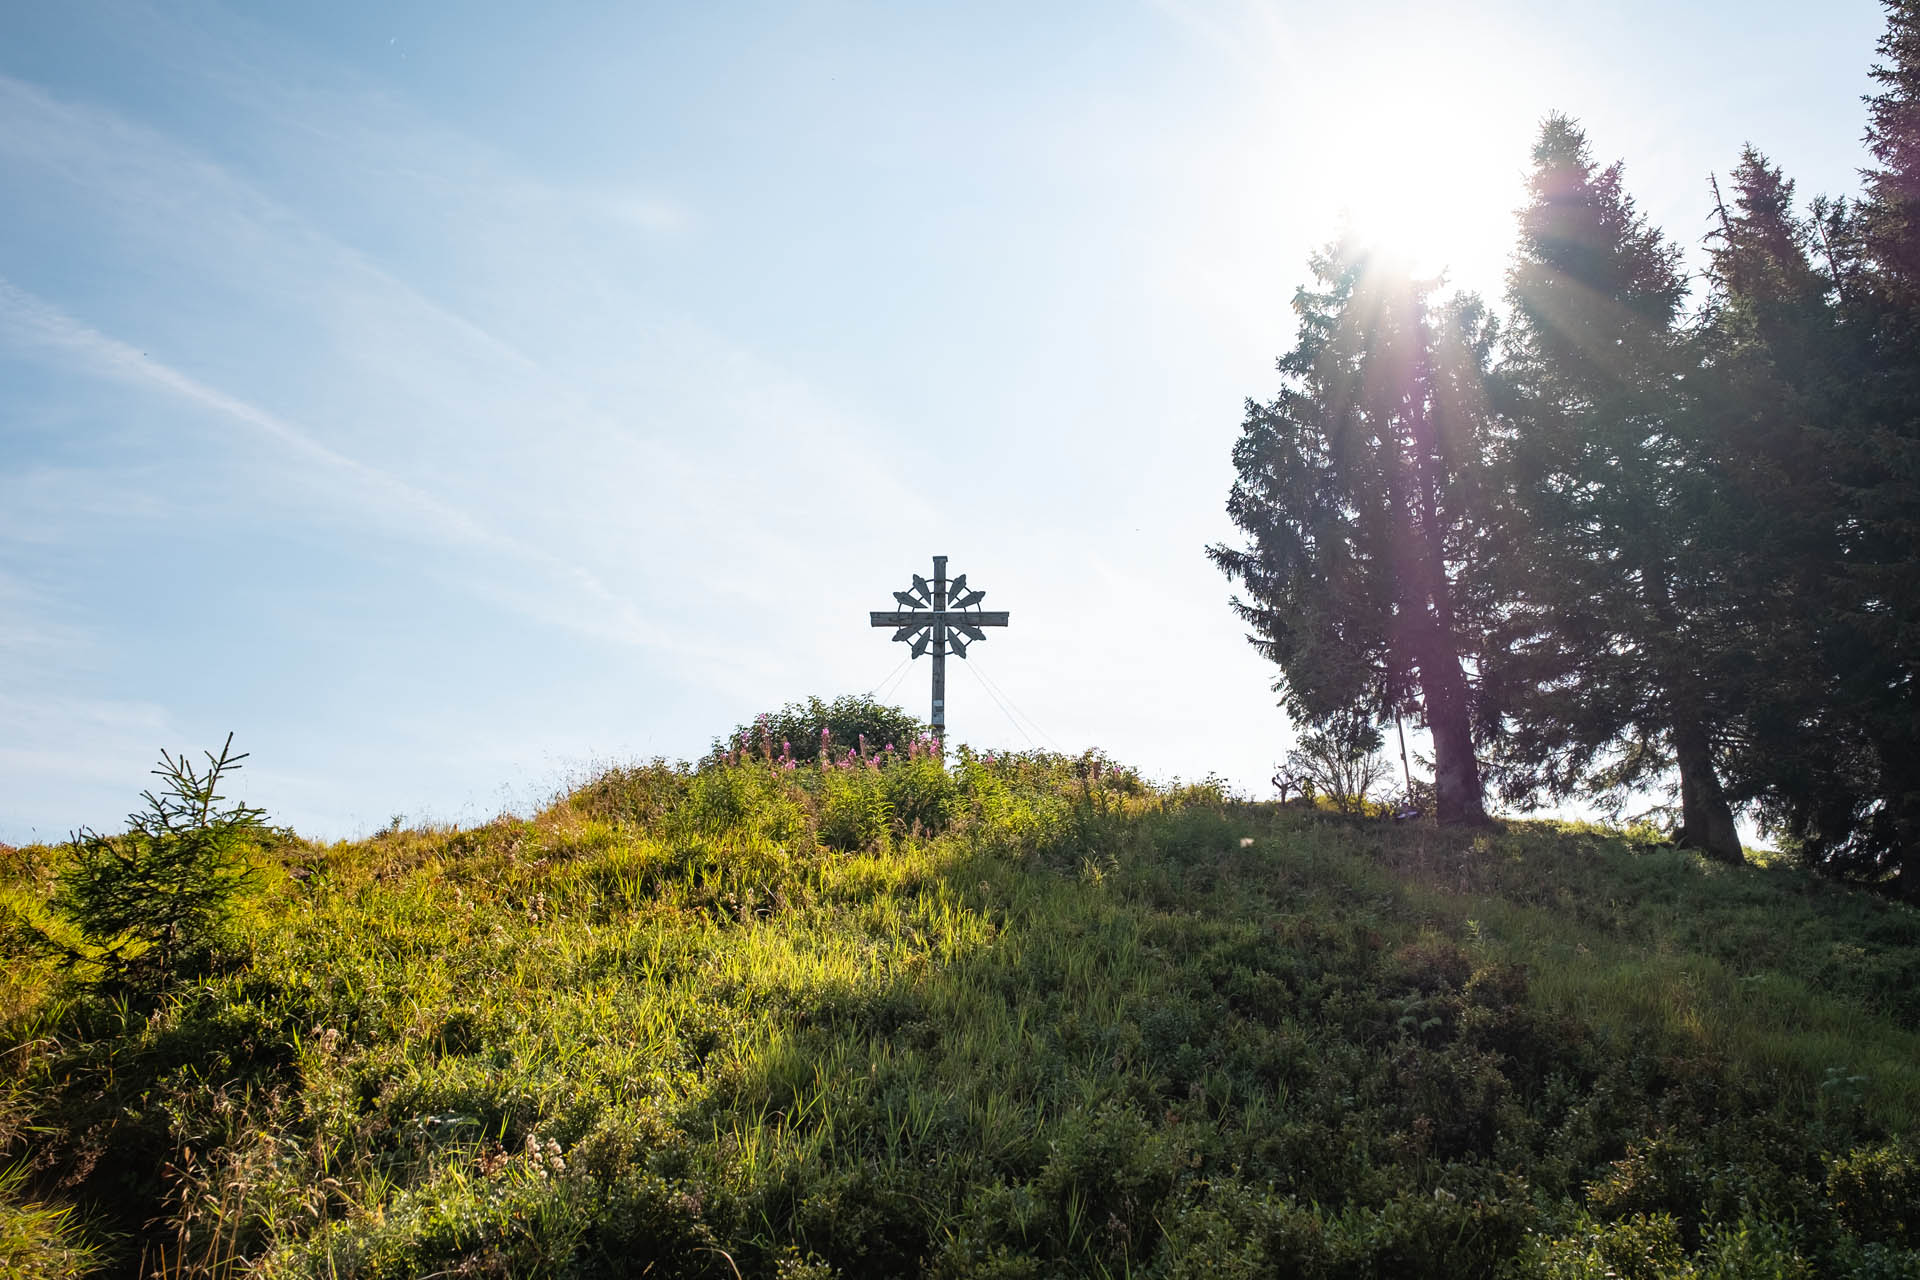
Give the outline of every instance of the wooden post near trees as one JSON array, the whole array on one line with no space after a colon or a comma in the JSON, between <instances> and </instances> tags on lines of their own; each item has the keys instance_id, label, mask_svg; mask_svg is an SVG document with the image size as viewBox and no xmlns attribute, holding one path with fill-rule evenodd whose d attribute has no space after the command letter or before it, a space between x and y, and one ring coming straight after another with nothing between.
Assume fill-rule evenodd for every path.
<instances>
[{"instance_id":1,"label":"wooden post near trees","mask_svg":"<svg viewBox=\"0 0 1920 1280\"><path fill-rule=\"evenodd\" d=\"M968 590L965 573L950 582L946 576L947 556L934 556L932 582L915 573L910 591L894 591L894 597L904 608L899 611L874 611L870 613L871 627L895 627L894 642L911 642L911 661L931 649L933 656L931 718L934 734L944 747L945 723L945 659L949 645L957 657L964 659L968 645L986 638L981 628L1009 626L1009 612L981 612L976 607L986 594L983 590Z\"/></svg>"}]
</instances>

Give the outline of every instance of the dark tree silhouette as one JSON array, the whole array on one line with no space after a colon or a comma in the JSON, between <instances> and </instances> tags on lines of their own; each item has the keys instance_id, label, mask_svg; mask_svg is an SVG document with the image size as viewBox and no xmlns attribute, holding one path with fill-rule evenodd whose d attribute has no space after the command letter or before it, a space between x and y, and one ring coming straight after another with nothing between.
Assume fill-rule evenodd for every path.
<instances>
[{"instance_id":1,"label":"dark tree silhouette","mask_svg":"<svg viewBox=\"0 0 1920 1280\"><path fill-rule=\"evenodd\" d=\"M1689 350L1679 321L1686 290L1676 250L1636 209L1623 187L1621 165L1597 168L1574 121L1553 115L1540 131L1508 289L1513 315L1501 372L1502 456L1509 489L1500 570L1506 609L1491 651L1489 685L1512 730L1501 746L1507 787L1514 793L1620 789L1676 765L1681 809L1678 839L1724 861L1742 858L1733 815L1713 759L1729 713L1712 666L1728 647L1730 618L1712 554L1713 477L1703 470L1690 419Z\"/></svg>"},{"instance_id":2,"label":"dark tree silhouette","mask_svg":"<svg viewBox=\"0 0 1920 1280\"><path fill-rule=\"evenodd\" d=\"M1248 402L1227 511L1250 540L1245 548L1214 546L1209 555L1244 592L1235 607L1253 629L1252 642L1281 668L1278 688L1295 719L1317 726L1359 712L1378 720L1400 712L1415 712L1430 726L1435 746L1437 816L1446 823L1486 821L1463 644L1484 630L1462 607L1458 584L1473 549L1484 411L1482 381L1493 335L1477 299L1433 305L1430 286L1339 242L1310 260L1316 285L1295 295L1301 330L1296 347L1278 362L1284 387L1269 404Z\"/></svg>"}]
</instances>

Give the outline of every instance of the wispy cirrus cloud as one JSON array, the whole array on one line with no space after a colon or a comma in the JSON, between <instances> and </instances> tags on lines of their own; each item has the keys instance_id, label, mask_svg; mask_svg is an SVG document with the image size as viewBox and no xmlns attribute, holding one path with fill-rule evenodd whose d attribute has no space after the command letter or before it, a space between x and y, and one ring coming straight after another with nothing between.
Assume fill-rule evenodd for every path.
<instances>
[{"instance_id":1,"label":"wispy cirrus cloud","mask_svg":"<svg viewBox=\"0 0 1920 1280\"><path fill-rule=\"evenodd\" d=\"M925 519L925 501L878 448L802 381L650 300L608 273L608 225L674 235L690 225L684 205L604 184L578 193L512 172L497 156L375 94L286 90L301 77L232 79L245 111L322 142L310 155L316 179L350 192L374 174L388 190L368 196L435 234L461 264L458 309L323 225L324 209L296 206L176 138L96 104L68 101L22 80L0 75L0 161L51 179L104 243L185 286L163 322L134 299L120 322L81 317L12 279L0 285L0 321L14 350L184 406L279 450L281 479L320 497L319 519L341 526L373 524L480 556L461 576L470 590L518 614L597 639L660 650L683 675L735 690L775 680L782 660L743 638L735 619L765 607L764 589L749 572L772 545L820 527L820 511L886 510L891 521ZM666 552L695 538L718 573ZM276 327L287 331L256 363L244 354ZM786 645L836 652L803 627ZM203 320L210 283L231 293ZM269 404L299 400L298 415Z\"/></svg>"},{"instance_id":2,"label":"wispy cirrus cloud","mask_svg":"<svg viewBox=\"0 0 1920 1280\"><path fill-rule=\"evenodd\" d=\"M672 632L644 617L637 605L611 589L589 570L487 525L468 512L403 479L347 455L321 441L310 429L202 382L81 321L0 277L0 343L43 351L85 373L168 395L261 437L285 452L294 465L313 469L319 481L347 491L353 503L390 517L399 512L418 536L495 553L535 570L546 580L579 595L588 608L560 610L529 605L523 596L514 601L534 616L618 642L677 648Z\"/></svg>"},{"instance_id":3,"label":"wispy cirrus cloud","mask_svg":"<svg viewBox=\"0 0 1920 1280\"><path fill-rule=\"evenodd\" d=\"M392 475L354 459L319 441L313 434L279 416L200 381L79 320L0 276L0 339L18 347L35 348L65 360L86 373L169 394L263 436L305 463L336 474L360 492L361 501L410 513L418 523L451 540L514 549L511 541L486 529L469 515Z\"/></svg>"}]
</instances>

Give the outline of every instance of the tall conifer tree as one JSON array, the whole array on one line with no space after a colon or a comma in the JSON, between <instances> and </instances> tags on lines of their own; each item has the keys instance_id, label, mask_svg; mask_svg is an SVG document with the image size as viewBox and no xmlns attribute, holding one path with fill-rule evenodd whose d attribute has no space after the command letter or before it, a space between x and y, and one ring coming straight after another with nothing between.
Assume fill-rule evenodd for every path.
<instances>
[{"instance_id":1,"label":"tall conifer tree","mask_svg":"<svg viewBox=\"0 0 1920 1280\"><path fill-rule=\"evenodd\" d=\"M1715 292L1705 335L1715 450L1746 508L1742 593L1770 679L1755 680L1739 780L1814 862L1829 870L1883 884L1909 899L1920 897L1920 185L1920 3L1887 0L1888 22L1873 75L1881 90L1870 98L1864 197L1856 204L1816 200L1806 218L1793 211L1792 184L1750 148L1735 171L1712 249Z\"/></svg>"},{"instance_id":2,"label":"tall conifer tree","mask_svg":"<svg viewBox=\"0 0 1920 1280\"><path fill-rule=\"evenodd\" d=\"M1852 862L1870 859L1874 872L1892 875L1897 893L1920 900L1920 479L1920 267L1920 1L1887 0L1888 22L1873 75L1881 91L1869 98L1870 125L1866 140L1873 163L1863 174L1866 190L1858 212L1861 266L1856 285L1840 302L1851 329L1867 347L1867 375L1850 401L1849 513L1845 526L1849 598L1842 631L1855 639L1856 659L1844 676L1848 710L1858 715L1872 737L1879 766L1877 794L1848 850Z\"/></svg>"},{"instance_id":3,"label":"tall conifer tree","mask_svg":"<svg viewBox=\"0 0 1920 1280\"><path fill-rule=\"evenodd\" d=\"M1701 418L1733 518L1721 559L1743 620L1742 720L1729 757L1732 789L1757 805L1767 823L1820 862L1830 862L1862 835L1880 783L1877 750L1847 688L1863 657L1861 638L1850 624L1850 490L1862 464L1851 402L1868 377L1867 353L1841 307L1854 275L1855 217L1845 203L1816 202L1808 217L1796 212L1793 183L1749 146L1717 201L1717 228L1709 238L1712 293L1698 337Z\"/></svg>"},{"instance_id":4,"label":"tall conifer tree","mask_svg":"<svg viewBox=\"0 0 1920 1280\"><path fill-rule=\"evenodd\" d=\"M1485 412L1481 391L1493 333L1481 307L1470 299L1435 308L1429 287L1342 242L1311 259L1317 287L1300 289L1293 304L1301 322L1297 346L1278 362L1285 385L1267 405L1248 402L1228 511L1251 545L1210 548L1211 557L1245 592L1235 607L1254 630L1253 643L1280 666L1284 702L1297 719L1320 724L1358 709L1377 720L1408 710L1424 717L1434 739L1437 815L1443 822L1478 823L1487 819L1474 743L1472 697L1460 654L1477 630L1458 585L1474 542Z\"/></svg>"},{"instance_id":5,"label":"tall conifer tree","mask_svg":"<svg viewBox=\"0 0 1920 1280\"><path fill-rule=\"evenodd\" d=\"M1502 760L1509 791L1558 793L1639 783L1671 762L1679 774L1680 841L1730 862L1742 857L1732 811L1714 763L1727 712L1711 663L1726 651L1730 619L1714 586L1704 530L1711 517L1711 478L1701 473L1688 419L1687 349L1678 324L1686 290L1675 248L1638 212L1622 186L1621 165L1597 169L1578 126L1556 115L1541 130L1508 288L1513 317L1502 374L1505 460L1510 488L1504 590L1508 605L1489 664L1490 688L1509 718Z\"/></svg>"}]
</instances>

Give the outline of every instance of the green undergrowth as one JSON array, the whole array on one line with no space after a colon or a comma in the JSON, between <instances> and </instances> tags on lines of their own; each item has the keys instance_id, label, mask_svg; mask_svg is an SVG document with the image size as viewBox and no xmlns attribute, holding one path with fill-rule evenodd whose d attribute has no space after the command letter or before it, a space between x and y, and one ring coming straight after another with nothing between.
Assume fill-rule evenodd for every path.
<instances>
[{"instance_id":1,"label":"green undergrowth","mask_svg":"<svg viewBox=\"0 0 1920 1280\"><path fill-rule=\"evenodd\" d=\"M271 839L226 949L156 993L106 991L16 955L0 974L0 1265L26 1275L747 1277L1360 1276L1714 1277L1920 1276L1920 921L1911 910L1779 869L1730 869L1599 829L1527 824L1474 833L1233 802L1213 786L1157 788L1099 759L965 757L950 769L925 756L853 767L784 769L766 761L610 770L529 820L404 831L332 846ZM23 918L42 911L63 852L33 847L9 855L4 905Z\"/></svg>"}]
</instances>

